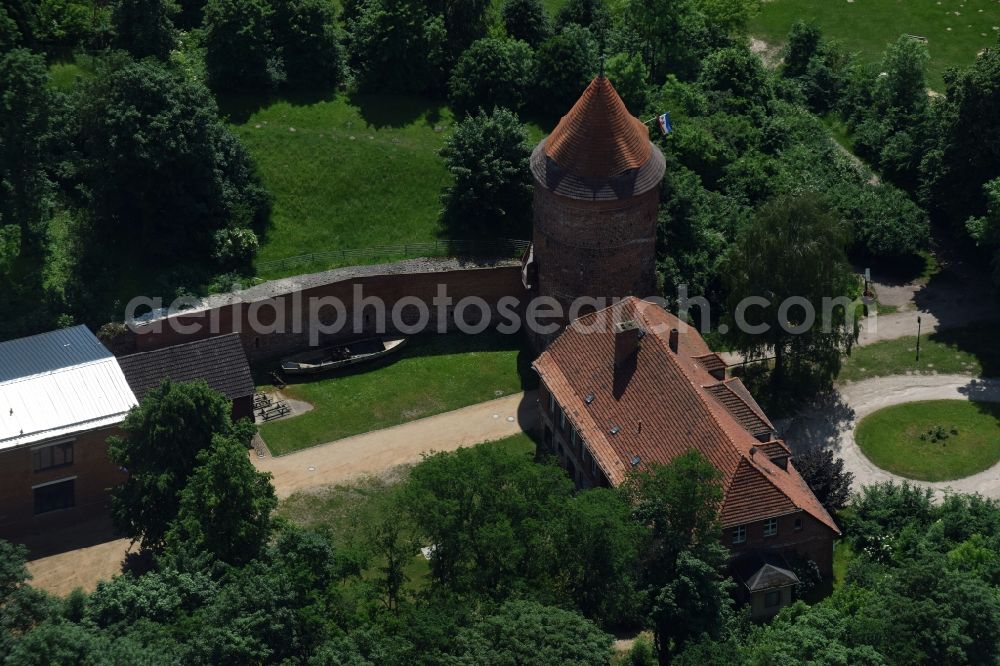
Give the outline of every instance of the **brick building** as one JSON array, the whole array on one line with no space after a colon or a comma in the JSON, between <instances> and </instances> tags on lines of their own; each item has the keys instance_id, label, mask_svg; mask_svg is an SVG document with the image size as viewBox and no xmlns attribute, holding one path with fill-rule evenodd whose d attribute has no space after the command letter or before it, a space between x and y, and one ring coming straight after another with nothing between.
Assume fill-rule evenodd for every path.
<instances>
[{"instance_id":1,"label":"brick building","mask_svg":"<svg viewBox=\"0 0 1000 666\"><path fill-rule=\"evenodd\" d=\"M532 247L525 261L523 282L537 296L555 298L565 310L564 322L589 310L585 303L577 312L569 309L580 297L605 298L652 295L655 290L655 247L659 186L665 170L664 156L650 141L647 126L630 114L610 82L602 75L594 79L552 133L535 147L530 162L534 183L534 230ZM542 349L553 337L536 335L535 346Z\"/></svg>"},{"instance_id":2,"label":"brick building","mask_svg":"<svg viewBox=\"0 0 1000 666\"><path fill-rule=\"evenodd\" d=\"M0 343L0 537L14 537L72 524L88 515L100 513L106 506L109 488L124 480L124 474L108 460L106 441L137 402L115 358L85 326L76 327Z\"/></svg>"},{"instance_id":3,"label":"brick building","mask_svg":"<svg viewBox=\"0 0 1000 666\"><path fill-rule=\"evenodd\" d=\"M724 495L720 511L725 543L732 553L732 569L744 599L750 602L757 617L769 616L791 601L791 587L798 582L787 561L793 555L814 561L825 576L832 575L833 540L839 529L796 470L787 446L739 379L726 379L724 362L708 348L698 332L658 306L631 297L606 310L586 315L569 326L533 364L541 380L539 404L543 446L570 472L579 488L622 484L631 470L650 463L664 463L693 448L705 456L721 473Z\"/></svg>"},{"instance_id":4,"label":"brick building","mask_svg":"<svg viewBox=\"0 0 1000 666\"><path fill-rule=\"evenodd\" d=\"M255 387L248 361L239 336L233 333L175 345L156 350L119 357L118 361L129 385L139 401L168 378L175 382L184 382L204 380L210 388L226 396L232 403L232 417L234 421L244 418L253 419L253 399Z\"/></svg>"}]
</instances>

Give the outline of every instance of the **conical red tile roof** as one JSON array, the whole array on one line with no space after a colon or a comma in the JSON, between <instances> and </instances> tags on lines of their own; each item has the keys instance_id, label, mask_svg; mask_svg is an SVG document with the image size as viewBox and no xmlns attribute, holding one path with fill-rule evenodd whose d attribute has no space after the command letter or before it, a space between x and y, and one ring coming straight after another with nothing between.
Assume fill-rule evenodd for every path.
<instances>
[{"instance_id":1,"label":"conical red tile roof","mask_svg":"<svg viewBox=\"0 0 1000 666\"><path fill-rule=\"evenodd\" d=\"M639 168L649 160L652 148L647 128L641 121L630 114L609 80L602 75L592 81L572 108L561 120L544 145L544 154L568 172L581 177L596 178L616 176L628 170Z\"/></svg>"}]
</instances>

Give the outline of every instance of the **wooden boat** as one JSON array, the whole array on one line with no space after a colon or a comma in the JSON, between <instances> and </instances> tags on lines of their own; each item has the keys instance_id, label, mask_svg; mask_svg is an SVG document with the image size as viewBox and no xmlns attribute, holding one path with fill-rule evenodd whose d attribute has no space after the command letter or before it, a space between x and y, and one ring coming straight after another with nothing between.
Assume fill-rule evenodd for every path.
<instances>
[{"instance_id":1,"label":"wooden boat","mask_svg":"<svg viewBox=\"0 0 1000 666\"><path fill-rule=\"evenodd\" d=\"M282 372L287 375L301 375L316 374L344 368L385 357L400 350L406 342L405 336L397 338L368 338L330 347L314 349L294 355L283 360L281 366Z\"/></svg>"}]
</instances>

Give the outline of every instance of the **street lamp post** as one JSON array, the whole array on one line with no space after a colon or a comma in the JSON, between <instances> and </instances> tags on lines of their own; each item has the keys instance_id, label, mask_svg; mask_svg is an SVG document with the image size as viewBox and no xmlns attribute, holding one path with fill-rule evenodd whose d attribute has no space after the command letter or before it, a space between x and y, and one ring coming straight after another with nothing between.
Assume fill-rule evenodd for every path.
<instances>
[{"instance_id":1,"label":"street lamp post","mask_svg":"<svg viewBox=\"0 0 1000 666\"><path fill-rule=\"evenodd\" d=\"M919 363L920 349L921 322L921 317L919 314L917 317L918 330L917 334L916 347L916 362Z\"/></svg>"}]
</instances>

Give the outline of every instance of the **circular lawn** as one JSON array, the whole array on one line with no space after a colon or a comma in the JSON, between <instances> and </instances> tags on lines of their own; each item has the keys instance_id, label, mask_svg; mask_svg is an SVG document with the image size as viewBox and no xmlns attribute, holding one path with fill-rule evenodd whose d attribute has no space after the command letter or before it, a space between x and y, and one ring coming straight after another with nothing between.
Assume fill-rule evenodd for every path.
<instances>
[{"instance_id":1,"label":"circular lawn","mask_svg":"<svg viewBox=\"0 0 1000 666\"><path fill-rule=\"evenodd\" d=\"M1000 460L1000 404L959 400L937 400L906 403L878 410L861 420L855 432L856 443L873 464L900 476L925 481L942 481L959 479L989 468Z\"/></svg>"}]
</instances>

